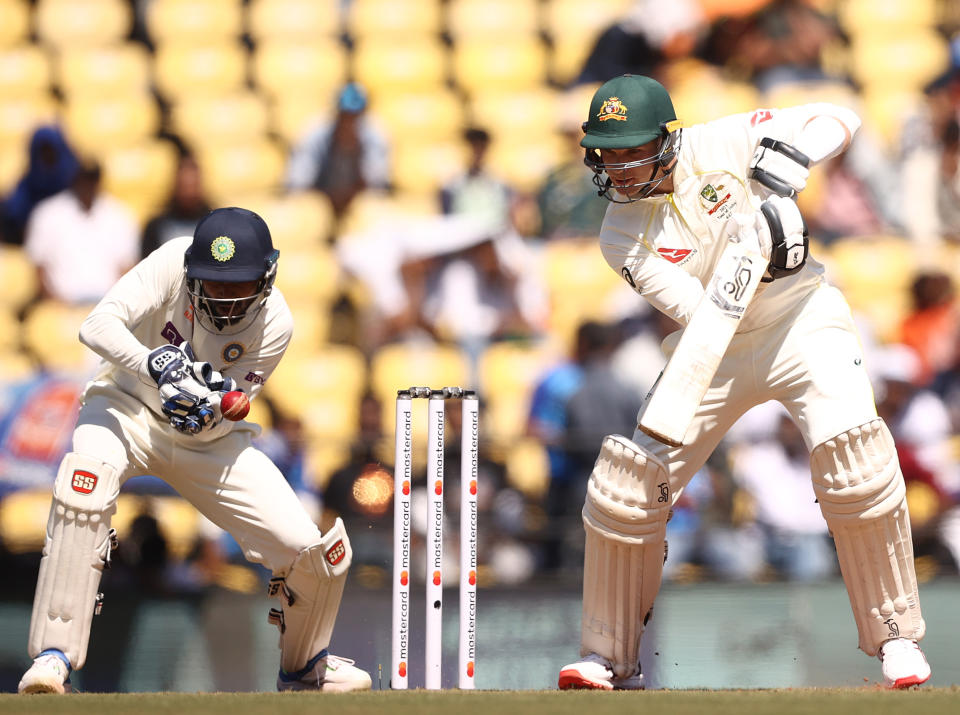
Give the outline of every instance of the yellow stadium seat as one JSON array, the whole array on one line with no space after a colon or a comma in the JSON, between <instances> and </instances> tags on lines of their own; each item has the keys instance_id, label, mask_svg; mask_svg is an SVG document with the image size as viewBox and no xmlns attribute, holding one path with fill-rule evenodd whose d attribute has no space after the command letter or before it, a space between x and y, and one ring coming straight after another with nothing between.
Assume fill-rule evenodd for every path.
<instances>
[{"instance_id":1,"label":"yellow stadium seat","mask_svg":"<svg viewBox=\"0 0 960 715\"><path fill-rule=\"evenodd\" d=\"M518 36L534 37L539 31L540 27L539 9L537 0L450 0L448 4L447 28L455 43L467 37L484 36L498 38L508 38Z\"/></svg>"},{"instance_id":2,"label":"yellow stadium seat","mask_svg":"<svg viewBox=\"0 0 960 715\"><path fill-rule=\"evenodd\" d=\"M511 444L523 436L529 411L531 395L538 381L548 369L561 359L562 351L558 345L552 342L529 345L510 342L501 342L489 346L480 357L479 366L480 391L487 401L484 418L484 432L489 440L506 444Z\"/></svg>"},{"instance_id":3,"label":"yellow stadium seat","mask_svg":"<svg viewBox=\"0 0 960 715\"><path fill-rule=\"evenodd\" d=\"M828 280L842 290L853 310L866 316L875 328L880 341L897 341L899 323L910 308L909 286L917 268L917 253L909 240L894 236L873 236L843 239L834 243L824 255L822 261L826 267Z\"/></svg>"},{"instance_id":4,"label":"yellow stadium seat","mask_svg":"<svg viewBox=\"0 0 960 715\"><path fill-rule=\"evenodd\" d=\"M600 33L617 20L631 7L635 0L608 0L600 4L594 3L585 3L580 0L550 0L543 5L542 27L546 34L555 42L561 38L584 37L592 44Z\"/></svg>"},{"instance_id":5,"label":"yellow stadium seat","mask_svg":"<svg viewBox=\"0 0 960 715\"><path fill-rule=\"evenodd\" d=\"M387 43L377 39L361 39L356 42L353 53L355 79L373 95L405 92L432 91L442 88L447 76L447 50L439 40L399 40Z\"/></svg>"},{"instance_id":6,"label":"yellow stadium seat","mask_svg":"<svg viewBox=\"0 0 960 715\"><path fill-rule=\"evenodd\" d=\"M437 196L421 192L408 192L400 191L392 195L379 191L364 191L352 201L346 215L341 223L340 241L349 241L351 234L360 234L386 222L394 220L419 219L437 216Z\"/></svg>"},{"instance_id":7,"label":"yellow stadium seat","mask_svg":"<svg viewBox=\"0 0 960 715\"><path fill-rule=\"evenodd\" d=\"M445 141L458 139L464 127L465 115L463 105L458 96L448 89L440 89L436 91L387 94L375 100L370 109L371 113L379 120L394 142L409 140Z\"/></svg>"},{"instance_id":8,"label":"yellow stadium seat","mask_svg":"<svg viewBox=\"0 0 960 715\"><path fill-rule=\"evenodd\" d=\"M950 61L950 51L947 41L935 30L927 28L904 30L893 28L888 31L858 35L853 39L850 52L851 76L863 85L877 85L887 88L921 88L948 68Z\"/></svg>"},{"instance_id":9,"label":"yellow stadium seat","mask_svg":"<svg viewBox=\"0 0 960 715\"><path fill-rule=\"evenodd\" d=\"M859 112L866 126L873 132L893 151L900 151L899 143L904 122L918 113L925 111L926 98L919 88L892 87L881 84L870 84L861 90L861 108Z\"/></svg>"},{"instance_id":10,"label":"yellow stadium seat","mask_svg":"<svg viewBox=\"0 0 960 715\"><path fill-rule=\"evenodd\" d=\"M63 119L65 133L72 147L86 153L99 156L107 146L112 148L133 146L154 135L160 127L160 112L154 97L148 92L100 97L79 97L66 103Z\"/></svg>"},{"instance_id":11,"label":"yellow stadium seat","mask_svg":"<svg viewBox=\"0 0 960 715\"><path fill-rule=\"evenodd\" d=\"M0 0L0 48L17 45L28 39L30 28L30 7L25 0Z\"/></svg>"},{"instance_id":12,"label":"yellow stadium seat","mask_svg":"<svg viewBox=\"0 0 960 715\"><path fill-rule=\"evenodd\" d=\"M678 118L687 126L712 120L723 116L755 110L760 105L760 98L758 92L751 84L721 80L709 73L693 73L690 77L675 86L671 94Z\"/></svg>"},{"instance_id":13,"label":"yellow stadium seat","mask_svg":"<svg viewBox=\"0 0 960 715\"><path fill-rule=\"evenodd\" d=\"M193 146L208 145L216 143L237 144L265 136L268 126L268 113L266 105L261 96L249 90L245 90L211 96L191 95L172 104L171 115L172 125L176 133Z\"/></svg>"},{"instance_id":14,"label":"yellow stadium seat","mask_svg":"<svg viewBox=\"0 0 960 715\"><path fill-rule=\"evenodd\" d=\"M544 278L549 296L551 308L550 315L551 333L559 339L567 349L571 346L577 326L585 319L610 320L612 316L611 298L618 291L622 292L631 290L617 273L610 268L604 259L594 238L578 240L573 239L549 242L545 247L543 258ZM592 296L590 301L581 300L584 295Z\"/></svg>"},{"instance_id":15,"label":"yellow stadium seat","mask_svg":"<svg viewBox=\"0 0 960 715\"><path fill-rule=\"evenodd\" d=\"M273 97L297 97L308 102L311 97L319 98L323 103L332 105L334 96L347 79L347 51L337 38L320 37L309 41L292 42L281 38L266 40L259 44L252 57L252 74L255 84Z\"/></svg>"},{"instance_id":16,"label":"yellow stadium seat","mask_svg":"<svg viewBox=\"0 0 960 715\"><path fill-rule=\"evenodd\" d=\"M761 106L770 107L786 107L815 102L829 102L857 110L860 101L856 92L848 84L830 81L800 81L779 83L767 91L760 100Z\"/></svg>"},{"instance_id":17,"label":"yellow stadium seat","mask_svg":"<svg viewBox=\"0 0 960 715\"><path fill-rule=\"evenodd\" d=\"M11 147L10 150L1 150L4 145L2 127L0 127L0 195L7 195L13 188L23 175L27 167L28 162L25 151L26 147L20 146ZM2 110L0 110L0 117L4 116Z\"/></svg>"},{"instance_id":18,"label":"yellow stadium seat","mask_svg":"<svg viewBox=\"0 0 960 715\"><path fill-rule=\"evenodd\" d=\"M278 271L277 284L290 303L309 303L319 309L321 304L330 301L337 292L340 269L335 257L329 247L318 245L308 249L280 251L284 262L282 271Z\"/></svg>"},{"instance_id":19,"label":"yellow stadium seat","mask_svg":"<svg viewBox=\"0 0 960 715\"><path fill-rule=\"evenodd\" d=\"M437 0L352 0L347 6L346 19L346 31L351 37L368 39L376 38L380 40L401 37L408 39L423 36L438 35L442 28L442 18L441 3Z\"/></svg>"},{"instance_id":20,"label":"yellow stadium seat","mask_svg":"<svg viewBox=\"0 0 960 715\"><path fill-rule=\"evenodd\" d=\"M370 381L373 392L384 404L386 412L392 415L397 391L417 384L437 388L448 386L471 387L467 384L470 374L469 366L465 355L456 347L425 342L393 343L380 347L372 357L370 369Z\"/></svg>"},{"instance_id":21,"label":"yellow stadium seat","mask_svg":"<svg viewBox=\"0 0 960 715\"><path fill-rule=\"evenodd\" d=\"M18 309L35 296L38 288L38 279L36 267L28 257L22 247L4 244L0 244L0 285L4 286L0 294L0 305L4 306L7 310Z\"/></svg>"},{"instance_id":22,"label":"yellow stadium seat","mask_svg":"<svg viewBox=\"0 0 960 715\"><path fill-rule=\"evenodd\" d=\"M938 21L938 9L936 0L847 0L837 4L837 16L842 26L852 35L876 29L896 31L918 27L933 28Z\"/></svg>"},{"instance_id":23,"label":"yellow stadium seat","mask_svg":"<svg viewBox=\"0 0 960 715\"><path fill-rule=\"evenodd\" d=\"M204 187L216 203L229 203L231 198L246 194L271 192L281 187L284 169L285 152L275 143L264 138L232 145L194 147L198 154L198 160L204 176Z\"/></svg>"},{"instance_id":24,"label":"yellow stadium seat","mask_svg":"<svg viewBox=\"0 0 960 715\"><path fill-rule=\"evenodd\" d=\"M329 341L332 314L325 304L321 304L299 300L291 300L281 288L293 315L295 338L294 342L297 348L291 348L298 352L305 352L309 348L315 348ZM282 257L281 276L285 272L286 262Z\"/></svg>"},{"instance_id":25,"label":"yellow stadium seat","mask_svg":"<svg viewBox=\"0 0 960 715\"><path fill-rule=\"evenodd\" d=\"M519 190L531 192L536 191L542 184L547 170L555 165L558 157L565 156L568 151L569 140L561 136L548 128L537 138L531 135L512 137L505 136L496 139L491 146L488 162L489 169L502 178L511 186Z\"/></svg>"},{"instance_id":26,"label":"yellow stadium seat","mask_svg":"<svg viewBox=\"0 0 960 715\"><path fill-rule=\"evenodd\" d=\"M0 371L5 381L14 381L25 380L36 373L36 367L33 360L24 352L17 350L0 351Z\"/></svg>"},{"instance_id":27,"label":"yellow stadium seat","mask_svg":"<svg viewBox=\"0 0 960 715\"><path fill-rule=\"evenodd\" d=\"M178 158L176 148L169 141L149 139L130 147L109 150L103 157L104 179L104 188L132 208L142 223L159 210L168 199L172 191Z\"/></svg>"},{"instance_id":28,"label":"yellow stadium seat","mask_svg":"<svg viewBox=\"0 0 960 715\"><path fill-rule=\"evenodd\" d=\"M167 98L177 98L192 94L207 96L228 93L243 88L246 75L246 53L239 43L214 43L199 45L192 43L171 41L160 45L156 49L154 67L154 80L159 91Z\"/></svg>"},{"instance_id":29,"label":"yellow stadium seat","mask_svg":"<svg viewBox=\"0 0 960 715\"><path fill-rule=\"evenodd\" d=\"M470 371L466 356L458 349L452 346L427 343L399 343L383 346L373 355L370 368L370 383L373 394L381 403L383 428L387 434L392 435L395 429L397 391L414 386L426 386L437 389L447 386L459 386L469 388ZM414 400L412 416L415 470L420 465L425 465L427 422L426 400Z\"/></svg>"},{"instance_id":30,"label":"yellow stadium seat","mask_svg":"<svg viewBox=\"0 0 960 715\"><path fill-rule=\"evenodd\" d=\"M20 325L13 307L5 304L0 304L0 355L8 355L15 352L19 349L20 335ZM6 381L10 379L5 373L0 373L4 376L0 380Z\"/></svg>"},{"instance_id":31,"label":"yellow stadium seat","mask_svg":"<svg viewBox=\"0 0 960 715\"><path fill-rule=\"evenodd\" d=\"M540 498L545 494L549 485L549 465L548 456L542 443L532 438L526 438L519 441L509 449L506 461L507 480L510 485L516 488L531 498Z\"/></svg>"},{"instance_id":32,"label":"yellow stadium seat","mask_svg":"<svg viewBox=\"0 0 960 715\"><path fill-rule=\"evenodd\" d=\"M39 552L43 546L52 497L52 488L43 489L26 489L7 494L0 502L0 539L8 550L14 554L34 552Z\"/></svg>"},{"instance_id":33,"label":"yellow stadium seat","mask_svg":"<svg viewBox=\"0 0 960 715\"><path fill-rule=\"evenodd\" d=\"M76 47L66 48L58 54L56 65L56 78L61 90L69 97L142 93L150 89L150 56L145 47L134 42L114 45L93 47Z\"/></svg>"},{"instance_id":34,"label":"yellow stadium seat","mask_svg":"<svg viewBox=\"0 0 960 715\"><path fill-rule=\"evenodd\" d=\"M37 36L42 43L60 47L76 45L95 45L115 43L124 39L130 32L133 21L132 4L123 0L38 0L35 11L35 20Z\"/></svg>"},{"instance_id":35,"label":"yellow stadium seat","mask_svg":"<svg viewBox=\"0 0 960 715\"><path fill-rule=\"evenodd\" d=\"M57 116L57 104L49 93L43 91L29 96L5 98L0 103L0 154L17 156L17 163L25 167L27 158L30 136L39 125L55 123ZM10 158L4 156L3 161Z\"/></svg>"},{"instance_id":36,"label":"yellow stadium seat","mask_svg":"<svg viewBox=\"0 0 960 715\"><path fill-rule=\"evenodd\" d=\"M454 46L452 58L453 78L457 85L469 94L495 87L503 91L519 91L536 89L543 85L547 78L547 56L545 47L538 36L520 36L513 38L497 38L471 37L462 39Z\"/></svg>"},{"instance_id":37,"label":"yellow stadium seat","mask_svg":"<svg viewBox=\"0 0 960 715\"><path fill-rule=\"evenodd\" d=\"M306 478L309 484L318 490L322 491L335 471L348 463L351 455L349 447L352 436L339 439L314 440L307 446L306 463Z\"/></svg>"},{"instance_id":38,"label":"yellow stadium seat","mask_svg":"<svg viewBox=\"0 0 960 715\"><path fill-rule=\"evenodd\" d=\"M34 95L47 90L51 79L50 63L45 52L36 45L19 45L14 47L0 48L0 96L5 102L10 98Z\"/></svg>"},{"instance_id":39,"label":"yellow stadium seat","mask_svg":"<svg viewBox=\"0 0 960 715\"><path fill-rule=\"evenodd\" d=\"M200 534L200 513L186 500L178 496L142 495L122 491L117 501L117 511L110 523L117 530L121 547L130 530L133 520L141 514L149 514L156 519L165 538L171 557L176 560L182 560L188 556Z\"/></svg>"},{"instance_id":40,"label":"yellow stadium seat","mask_svg":"<svg viewBox=\"0 0 960 715\"><path fill-rule=\"evenodd\" d=\"M396 144L392 153L392 172L394 186L399 190L411 194L430 195L435 197L436 193L444 183L463 171L466 165L466 148L460 139L437 142L428 140L418 141L406 141ZM434 197L434 205L438 207Z\"/></svg>"},{"instance_id":41,"label":"yellow stadium seat","mask_svg":"<svg viewBox=\"0 0 960 715\"><path fill-rule=\"evenodd\" d=\"M530 343L507 341L494 343L487 348L480 357L479 367L480 391L490 400L498 399L505 394L517 394L527 397L532 391L540 377L564 355L560 346L551 341L547 340L542 342Z\"/></svg>"},{"instance_id":42,"label":"yellow stadium seat","mask_svg":"<svg viewBox=\"0 0 960 715\"><path fill-rule=\"evenodd\" d=\"M296 146L311 130L323 123L330 121L334 110L332 102L325 96L314 95L290 94L279 96L270 101L270 124L272 131L290 147Z\"/></svg>"},{"instance_id":43,"label":"yellow stadium seat","mask_svg":"<svg viewBox=\"0 0 960 715\"><path fill-rule=\"evenodd\" d=\"M212 41L227 41L238 38L243 33L243 19L240 0L152 0L146 7L146 26L150 38L157 42L178 41L199 42L206 44Z\"/></svg>"},{"instance_id":44,"label":"yellow stadium seat","mask_svg":"<svg viewBox=\"0 0 960 715\"><path fill-rule=\"evenodd\" d=\"M283 40L295 42L312 42L325 36L332 37L339 34L342 26L340 8L341 0L253 0L248 4L247 19L247 30L256 41L271 40Z\"/></svg>"},{"instance_id":45,"label":"yellow stadium seat","mask_svg":"<svg viewBox=\"0 0 960 715\"><path fill-rule=\"evenodd\" d=\"M584 67L597 38L591 35L582 35L570 34L556 37L552 40L548 63L549 78L559 86L566 86L575 81Z\"/></svg>"},{"instance_id":46,"label":"yellow stadium seat","mask_svg":"<svg viewBox=\"0 0 960 715\"><path fill-rule=\"evenodd\" d=\"M349 438L356 430L359 402L367 380L367 366L363 355L357 348L348 345L326 344L308 350L295 341L288 353L268 380L266 388L271 398L282 411L298 416L304 420L309 432L315 436Z\"/></svg>"},{"instance_id":47,"label":"yellow stadium seat","mask_svg":"<svg viewBox=\"0 0 960 715\"><path fill-rule=\"evenodd\" d=\"M496 138L531 136L535 137L554 131L561 115L560 93L545 86L526 91L510 92L497 90L479 91L473 94L469 106L469 113L472 123L485 128Z\"/></svg>"},{"instance_id":48,"label":"yellow stadium seat","mask_svg":"<svg viewBox=\"0 0 960 715\"><path fill-rule=\"evenodd\" d=\"M323 247L331 229L333 218L331 205L326 195L316 191L303 191L276 197L268 197L265 201L252 203L249 208L262 216L269 227L274 245L280 250L286 265L288 253L307 251Z\"/></svg>"},{"instance_id":49,"label":"yellow stadium seat","mask_svg":"<svg viewBox=\"0 0 960 715\"><path fill-rule=\"evenodd\" d=\"M46 370L80 375L89 374L98 361L98 357L81 343L78 338L80 325L90 312L93 305L67 305L51 300L43 300L32 308L28 314L23 327L24 347L38 359Z\"/></svg>"}]
</instances>

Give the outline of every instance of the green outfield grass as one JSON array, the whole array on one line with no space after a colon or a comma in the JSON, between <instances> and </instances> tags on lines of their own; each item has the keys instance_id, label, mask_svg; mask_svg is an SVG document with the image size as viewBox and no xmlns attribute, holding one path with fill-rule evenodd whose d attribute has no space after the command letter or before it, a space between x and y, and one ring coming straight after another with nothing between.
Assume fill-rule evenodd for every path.
<instances>
[{"instance_id":1,"label":"green outfield grass","mask_svg":"<svg viewBox=\"0 0 960 715\"><path fill-rule=\"evenodd\" d=\"M195 694L173 693L130 694L84 694L60 697L0 695L0 713L39 714L141 715L193 713L208 715L356 715L374 713L381 715L512 715L603 715L615 713L637 713L641 715L741 715L745 713L769 713L776 715L902 715L915 712L925 715L954 715L960 711L960 686L889 692L872 686L859 689L807 689L732 691L564 692L553 691L401 692L378 691L358 694L326 695L311 693L227 693Z\"/></svg>"}]
</instances>

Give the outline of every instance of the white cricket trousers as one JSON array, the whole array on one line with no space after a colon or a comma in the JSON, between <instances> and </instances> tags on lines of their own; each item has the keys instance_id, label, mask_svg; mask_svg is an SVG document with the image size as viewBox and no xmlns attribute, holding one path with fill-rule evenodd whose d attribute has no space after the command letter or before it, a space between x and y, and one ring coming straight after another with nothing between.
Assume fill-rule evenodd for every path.
<instances>
[{"instance_id":1,"label":"white cricket trousers","mask_svg":"<svg viewBox=\"0 0 960 715\"><path fill-rule=\"evenodd\" d=\"M241 424L226 436L210 442L203 442L179 433L152 413L145 405L115 387L98 384L87 389L73 436L73 451L101 459L117 469L122 484L132 476L153 475L166 481L213 523L232 534L250 561L260 563L275 572L286 573L301 549L321 541L321 535L283 475L268 457L250 444L255 431Z\"/></svg>"},{"instance_id":2,"label":"white cricket trousers","mask_svg":"<svg viewBox=\"0 0 960 715\"><path fill-rule=\"evenodd\" d=\"M863 353L848 304L838 289L823 283L773 324L747 332L735 334L688 432L683 446L674 448L661 443L637 429L633 437L634 441L660 458L670 471L670 490L675 504L687 483L702 466L735 421L752 407L775 399L783 404L802 433L808 450L848 430L877 418L873 392L863 362ZM677 344L675 333L664 341L665 352Z\"/></svg>"}]
</instances>

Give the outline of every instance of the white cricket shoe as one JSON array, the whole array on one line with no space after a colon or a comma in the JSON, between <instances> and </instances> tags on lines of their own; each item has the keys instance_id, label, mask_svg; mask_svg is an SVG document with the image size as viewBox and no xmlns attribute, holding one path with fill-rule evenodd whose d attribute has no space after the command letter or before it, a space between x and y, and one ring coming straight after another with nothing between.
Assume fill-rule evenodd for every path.
<instances>
[{"instance_id":1,"label":"white cricket shoe","mask_svg":"<svg viewBox=\"0 0 960 715\"><path fill-rule=\"evenodd\" d=\"M319 690L325 692L344 692L371 689L372 682L369 674L355 666L352 660L329 654L324 650L312 659L305 668L298 672L289 674L281 670L278 676L277 687L278 691L297 690Z\"/></svg>"},{"instance_id":2,"label":"white cricket shoe","mask_svg":"<svg viewBox=\"0 0 960 715\"><path fill-rule=\"evenodd\" d=\"M638 664L636 672L628 677L616 677L611 667L610 661L601 656L591 653L584 657L579 661L564 666L559 673L558 686L560 690L575 689L625 690L638 690L644 688L643 677Z\"/></svg>"},{"instance_id":3,"label":"white cricket shoe","mask_svg":"<svg viewBox=\"0 0 960 715\"><path fill-rule=\"evenodd\" d=\"M47 693L62 694L70 691L70 685L68 679L71 670L61 657L53 654L41 653L20 680L17 691L21 694L34 694Z\"/></svg>"},{"instance_id":4,"label":"white cricket shoe","mask_svg":"<svg viewBox=\"0 0 960 715\"><path fill-rule=\"evenodd\" d=\"M927 681L931 675L931 669L921 649L915 640L899 638L886 641L881 647L878 653L878 657L881 661L884 681L888 687L898 689L919 685Z\"/></svg>"}]
</instances>

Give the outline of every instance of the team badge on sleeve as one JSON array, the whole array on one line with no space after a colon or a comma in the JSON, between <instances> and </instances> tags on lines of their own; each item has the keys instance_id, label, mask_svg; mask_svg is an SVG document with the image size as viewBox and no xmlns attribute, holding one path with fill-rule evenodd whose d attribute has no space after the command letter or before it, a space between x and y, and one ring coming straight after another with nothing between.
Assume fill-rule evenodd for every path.
<instances>
[{"instance_id":1,"label":"team badge on sleeve","mask_svg":"<svg viewBox=\"0 0 960 715\"><path fill-rule=\"evenodd\" d=\"M221 262L229 261L235 254L235 244L228 236L218 236L211 242L211 253L214 259Z\"/></svg>"}]
</instances>

